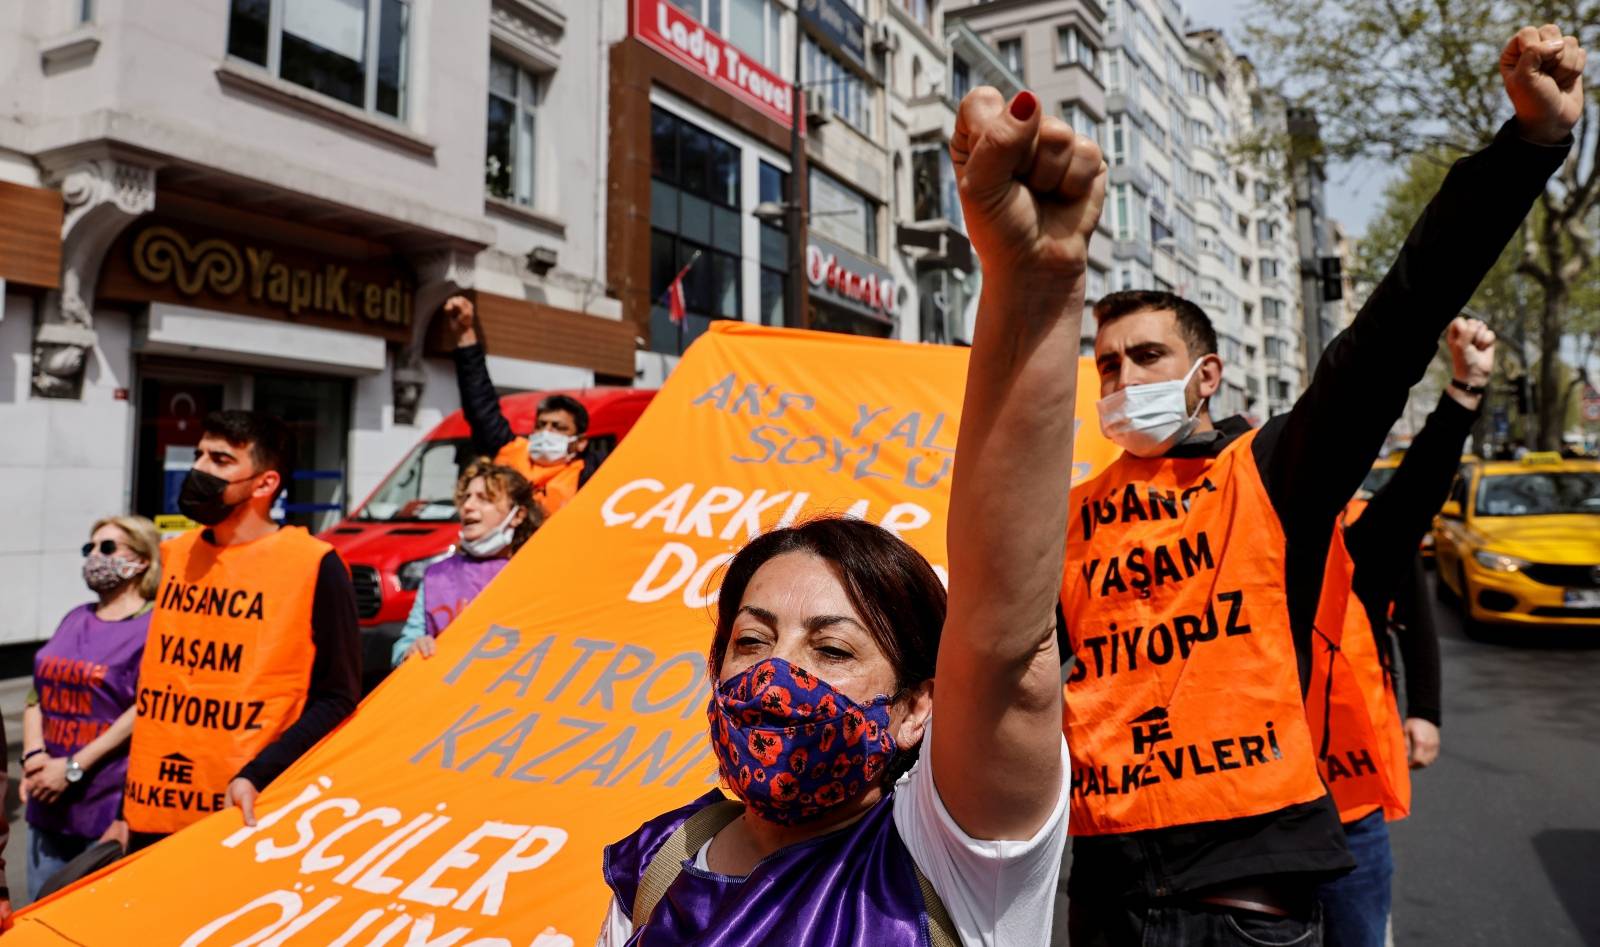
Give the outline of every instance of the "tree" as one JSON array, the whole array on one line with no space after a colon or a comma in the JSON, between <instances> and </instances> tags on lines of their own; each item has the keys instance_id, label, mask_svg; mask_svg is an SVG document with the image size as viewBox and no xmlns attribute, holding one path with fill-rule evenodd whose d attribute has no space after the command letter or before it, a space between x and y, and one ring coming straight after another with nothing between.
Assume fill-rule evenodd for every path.
<instances>
[{"instance_id":1,"label":"tree","mask_svg":"<svg viewBox=\"0 0 1600 947\"><path fill-rule=\"evenodd\" d=\"M1518 0L1256 0L1250 39L1259 62L1290 98L1315 110L1321 122L1321 152L1331 160L1376 159L1392 163L1408 161L1415 179L1420 163L1438 167L1438 180L1449 161L1487 145L1512 112L1496 67L1501 48L1520 25L1548 23L1554 13L1565 32L1578 36L1584 47L1600 54L1600 0L1571 0L1555 7ZM1531 323L1523 335L1536 352L1528 368L1537 371L1539 447L1558 449L1571 392L1559 358L1563 335L1593 331L1594 304L1600 301L1595 284L1595 237L1592 231L1600 189L1596 160L1600 145L1600 93L1586 77L1588 103L1569 159L1551 180L1522 229L1521 241L1480 287L1479 299L1507 306Z\"/></svg>"}]
</instances>

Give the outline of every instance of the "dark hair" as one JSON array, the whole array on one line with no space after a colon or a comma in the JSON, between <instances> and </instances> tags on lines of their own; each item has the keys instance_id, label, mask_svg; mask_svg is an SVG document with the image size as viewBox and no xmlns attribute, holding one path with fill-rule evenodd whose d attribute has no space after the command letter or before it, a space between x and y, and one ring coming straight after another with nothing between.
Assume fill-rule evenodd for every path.
<instances>
[{"instance_id":1,"label":"dark hair","mask_svg":"<svg viewBox=\"0 0 1600 947\"><path fill-rule=\"evenodd\" d=\"M296 454L296 444L294 434L282 419L261 412L230 409L211 412L202 420L202 434L219 437L235 448L248 448L257 473L272 469L280 475L280 492L287 488Z\"/></svg>"},{"instance_id":2,"label":"dark hair","mask_svg":"<svg viewBox=\"0 0 1600 947\"><path fill-rule=\"evenodd\" d=\"M487 457L479 457L470 463L458 478L454 498L458 509L464 499L472 480L482 477L485 483L485 493L495 502L507 495L514 507L521 507L525 513L523 520L514 529L510 548L514 554L544 522L544 514L534 500L531 483L513 467L497 464Z\"/></svg>"},{"instance_id":3,"label":"dark hair","mask_svg":"<svg viewBox=\"0 0 1600 947\"><path fill-rule=\"evenodd\" d=\"M589 416L587 410L581 402L567 395L555 394L544 397L538 405L536 414L541 415L548 412L561 411L571 415L575 423L577 435L582 435L587 431L589 424Z\"/></svg>"},{"instance_id":4,"label":"dark hair","mask_svg":"<svg viewBox=\"0 0 1600 947\"><path fill-rule=\"evenodd\" d=\"M920 553L886 529L857 519L828 517L769 532L746 544L728 565L719 594L717 622L709 659L713 675L720 671L747 586L760 567L777 556L793 552L809 553L826 561L837 574L853 607L895 670L897 696L934 677L939 640L946 614L947 593L940 579ZM916 761L920 747L898 755L883 777L888 786Z\"/></svg>"},{"instance_id":5,"label":"dark hair","mask_svg":"<svg viewBox=\"0 0 1600 947\"><path fill-rule=\"evenodd\" d=\"M1178 330L1188 347L1193 358L1216 353L1218 349L1217 335L1211 320L1198 305L1176 294L1155 290L1132 290L1111 293L1101 297L1092 310L1098 326L1103 326L1123 316L1150 311L1170 311L1174 313Z\"/></svg>"}]
</instances>

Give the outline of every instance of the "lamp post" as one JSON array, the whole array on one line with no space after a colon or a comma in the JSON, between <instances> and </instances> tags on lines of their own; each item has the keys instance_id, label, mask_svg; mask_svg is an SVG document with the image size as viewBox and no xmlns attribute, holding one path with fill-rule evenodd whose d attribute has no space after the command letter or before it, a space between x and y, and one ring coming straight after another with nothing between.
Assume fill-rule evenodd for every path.
<instances>
[{"instance_id":1,"label":"lamp post","mask_svg":"<svg viewBox=\"0 0 1600 947\"><path fill-rule=\"evenodd\" d=\"M794 49L792 89L791 93L792 115L789 146L790 172L786 197L786 228L788 235L788 265L789 272L786 296L786 323L804 328L810 327L805 270L807 235L805 214L806 162L802 125L805 115L801 74L804 31L797 6L794 21Z\"/></svg>"}]
</instances>

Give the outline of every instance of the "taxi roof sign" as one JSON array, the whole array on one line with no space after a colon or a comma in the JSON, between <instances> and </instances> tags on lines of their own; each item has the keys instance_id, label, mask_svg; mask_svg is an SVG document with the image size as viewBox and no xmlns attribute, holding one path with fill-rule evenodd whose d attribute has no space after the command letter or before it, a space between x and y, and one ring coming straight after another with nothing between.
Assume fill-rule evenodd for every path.
<instances>
[{"instance_id":1,"label":"taxi roof sign","mask_svg":"<svg viewBox=\"0 0 1600 947\"><path fill-rule=\"evenodd\" d=\"M1536 451L1525 454L1521 459L1521 463L1526 466L1547 465L1560 465L1564 459L1559 452L1551 451Z\"/></svg>"}]
</instances>

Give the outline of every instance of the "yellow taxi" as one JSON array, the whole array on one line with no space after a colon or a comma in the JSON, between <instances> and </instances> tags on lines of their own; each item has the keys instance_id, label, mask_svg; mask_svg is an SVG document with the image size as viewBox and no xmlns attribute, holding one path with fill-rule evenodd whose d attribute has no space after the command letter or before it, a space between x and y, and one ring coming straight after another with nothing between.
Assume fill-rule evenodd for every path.
<instances>
[{"instance_id":1,"label":"yellow taxi","mask_svg":"<svg viewBox=\"0 0 1600 947\"><path fill-rule=\"evenodd\" d=\"M1372 496L1388 484L1393 477L1405 455L1405 449L1399 449L1377 460L1363 481L1355 496L1359 500L1370 500ZM1419 548L1419 556L1426 562L1432 560L1434 553L1434 535L1430 532L1422 537ZM1465 469L1467 465L1477 462L1479 458L1472 454L1462 454L1458 471Z\"/></svg>"},{"instance_id":2,"label":"yellow taxi","mask_svg":"<svg viewBox=\"0 0 1600 947\"><path fill-rule=\"evenodd\" d=\"M1473 622L1549 625L1600 624L1600 460L1566 460L1553 453L1530 453L1519 461L1483 462L1462 467L1452 486L1450 497L1436 518L1433 532L1440 590L1452 592L1461 603L1464 617Z\"/></svg>"}]
</instances>

